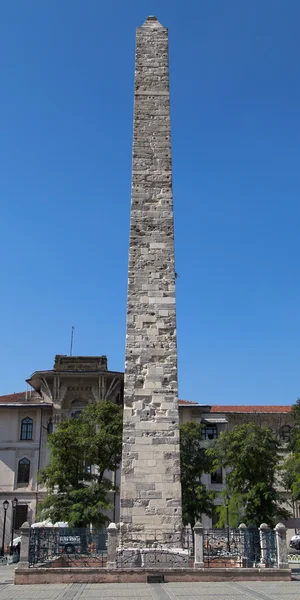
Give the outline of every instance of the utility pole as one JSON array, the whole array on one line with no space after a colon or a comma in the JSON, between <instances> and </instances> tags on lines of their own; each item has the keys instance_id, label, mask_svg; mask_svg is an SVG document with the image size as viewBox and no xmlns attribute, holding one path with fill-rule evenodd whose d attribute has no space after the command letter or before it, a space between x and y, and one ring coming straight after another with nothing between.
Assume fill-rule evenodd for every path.
<instances>
[{"instance_id":1,"label":"utility pole","mask_svg":"<svg viewBox=\"0 0 300 600\"><path fill-rule=\"evenodd\" d=\"M70 356L72 356L73 344L74 327L72 324L71 337L70 352Z\"/></svg>"}]
</instances>

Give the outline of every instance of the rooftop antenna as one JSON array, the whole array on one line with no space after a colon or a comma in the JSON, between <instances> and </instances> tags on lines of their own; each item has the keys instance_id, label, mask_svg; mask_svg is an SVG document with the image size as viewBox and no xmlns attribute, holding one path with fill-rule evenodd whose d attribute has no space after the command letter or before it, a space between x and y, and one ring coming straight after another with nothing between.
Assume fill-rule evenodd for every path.
<instances>
[{"instance_id":1,"label":"rooftop antenna","mask_svg":"<svg viewBox=\"0 0 300 600\"><path fill-rule=\"evenodd\" d=\"M72 356L73 344L73 337L74 331L74 327L72 324L71 337L70 352L70 356Z\"/></svg>"}]
</instances>

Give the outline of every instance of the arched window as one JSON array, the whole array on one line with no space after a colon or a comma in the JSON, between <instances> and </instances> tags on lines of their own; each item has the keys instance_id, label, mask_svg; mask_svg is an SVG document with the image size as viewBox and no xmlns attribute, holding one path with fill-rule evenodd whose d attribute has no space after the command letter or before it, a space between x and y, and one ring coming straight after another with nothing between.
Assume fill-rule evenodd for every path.
<instances>
[{"instance_id":1,"label":"arched window","mask_svg":"<svg viewBox=\"0 0 300 600\"><path fill-rule=\"evenodd\" d=\"M288 442L290 439L291 428L289 425L285 425L280 428L279 433L280 440L284 442Z\"/></svg>"},{"instance_id":2,"label":"arched window","mask_svg":"<svg viewBox=\"0 0 300 600\"><path fill-rule=\"evenodd\" d=\"M32 440L33 425L33 421L32 419L27 417L22 420L21 425L21 440Z\"/></svg>"},{"instance_id":3,"label":"arched window","mask_svg":"<svg viewBox=\"0 0 300 600\"><path fill-rule=\"evenodd\" d=\"M25 458L20 459L18 465L18 472L17 483L29 483L30 475L30 460L24 457Z\"/></svg>"}]
</instances>

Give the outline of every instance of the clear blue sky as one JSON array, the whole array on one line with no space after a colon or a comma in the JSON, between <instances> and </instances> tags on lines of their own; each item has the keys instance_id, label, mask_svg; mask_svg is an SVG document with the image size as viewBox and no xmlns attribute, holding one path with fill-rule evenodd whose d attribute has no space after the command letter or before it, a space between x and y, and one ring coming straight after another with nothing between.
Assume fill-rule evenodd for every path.
<instances>
[{"instance_id":1,"label":"clear blue sky","mask_svg":"<svg viewBox=\"0 0 300 600\"><path fill-rule=\"evenodd\" d=\"M109 0L2 0L0 8L0 104L1 292L0 331L1 371L0 394L25 390L24 380L35 370L52 368L55 353L69 354L71 326L75 325L74 354L107 354L111 370L124 370L126 298L130 200L135 30L152 13L169 29L176 245L178 339L180 397L205 403L250 404L293 403L300 394L300 281L299 276L300 168L300 81L299 0L186 0Z\"/></svg>"}]
</instances>

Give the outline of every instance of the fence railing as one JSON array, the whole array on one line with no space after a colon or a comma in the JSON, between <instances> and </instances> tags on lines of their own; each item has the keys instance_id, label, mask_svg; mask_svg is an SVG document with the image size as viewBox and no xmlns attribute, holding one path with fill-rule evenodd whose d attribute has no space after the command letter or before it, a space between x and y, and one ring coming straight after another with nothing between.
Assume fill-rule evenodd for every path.
<instances>
[{"instance_id":1,"label":"fence railing","mask_svg":"<svg viewBox=\"0 0 300 600\"><path fill-rule=\"evenodd\" d=\"M279 522L273 530L263 523L259 529L241 524L238 529L214 530L205 530L198 521L193 528L193 548L190 543L191 535L187 535L184 544L179 531L174 536L169 532L158 530L136 533L129 544L115 524L110 524L107 530L91 531L85 528L31 528L26 522L21 530L22 537L20 565L56 567L103 567L112 568L132 566L140 567L151 566L182 568L190 567L199 568L260 567L287 569L288 563L285 526Z\"/></svg>"},{"instance_id":2,"label":"fence railing","mask_svg":"<svg viewBox=\"0 0 300 600\"><path fill-rule=\"evenodd\" d=\"M263 544L261 539L259 530L254 528L245 528L243 529L226 529L204 530L203 541L204 547L203 551L204 567L211 568L226 567L224 568L235 567L254 567L260 565L264 561L265 566L272 567L277 566L277 558L275 532L270 530L265 534Z\"/></svg>"},{"instance_id":3,"label":"fence railing","mask_svg":"<svg viewBox=\"0 0 300 600\"><path fill-rule=\"evenodd\" d=\"M36 566L51 562L53 566L73 566L80 558L81 564L85 562L90 564L93 563L98 566L105 566L107 553L107 535L106 530L89 531L87 528L60 528L53 527L49 528L32 528L30 532L29 547L29 566Z\"/></svg>"}]
</instances>

